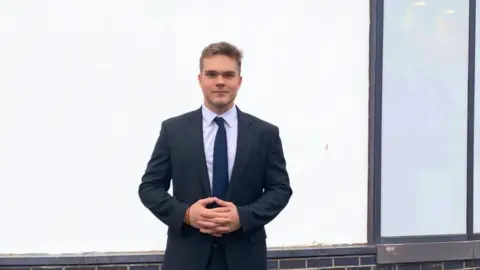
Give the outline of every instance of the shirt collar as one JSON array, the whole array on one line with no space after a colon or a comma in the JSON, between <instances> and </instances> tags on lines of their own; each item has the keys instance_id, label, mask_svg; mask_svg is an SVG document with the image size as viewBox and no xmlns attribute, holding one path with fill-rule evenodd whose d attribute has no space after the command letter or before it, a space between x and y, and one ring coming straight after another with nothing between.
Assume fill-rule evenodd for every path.
<instances>
[{"instance_id":1,"label":"shirt collar","mask_svg":"<svg viewBox=\"0 0 480 270\"><path fill-rule=\"evenodd\" d=\"M216 117L222 117L229 126L233 126L233 125L237 118L237 113L236 106L234 106L229 110L223 114L219 115L209 109L204 105L202 105L202 112L203 118L206 122L210 124Z\"/></svg>"}]
</instances>

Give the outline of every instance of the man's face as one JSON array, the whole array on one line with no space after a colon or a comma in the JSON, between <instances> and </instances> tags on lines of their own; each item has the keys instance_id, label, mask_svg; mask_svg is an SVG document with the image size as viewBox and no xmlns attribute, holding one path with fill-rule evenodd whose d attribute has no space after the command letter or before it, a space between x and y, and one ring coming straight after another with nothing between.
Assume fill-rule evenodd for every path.
<instances>
[{"instance_id":1,"label":"man's face","mask_svg":"<svg viewBox=\"0 0 480 270\"><path fill-rule=\"evenodd\" d=\"M232 58L222 55L216 55L214 56L203 59L203 69L198 77L200 86L202 89L206 106L211 107L211 109L223 112L231 108L241 85L242 79L239 73L237 62Z\"/></svg>"}]
</instances>

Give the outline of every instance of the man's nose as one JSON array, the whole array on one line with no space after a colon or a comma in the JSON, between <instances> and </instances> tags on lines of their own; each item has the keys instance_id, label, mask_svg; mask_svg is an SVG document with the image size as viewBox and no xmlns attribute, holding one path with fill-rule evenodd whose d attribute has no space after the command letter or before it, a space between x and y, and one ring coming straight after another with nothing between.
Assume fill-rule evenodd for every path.
<instances>
[{"instance_id":1,"label":"man's nose","mask_svg":"<svg viewBox=\"0 0 480 270\"><path fill-rule=\"evenodd\" d=\"M222 76L218 76L217 78L216 85L219 86L223 86L225 85L224 80Z\"/></svg>"}]
</instances>

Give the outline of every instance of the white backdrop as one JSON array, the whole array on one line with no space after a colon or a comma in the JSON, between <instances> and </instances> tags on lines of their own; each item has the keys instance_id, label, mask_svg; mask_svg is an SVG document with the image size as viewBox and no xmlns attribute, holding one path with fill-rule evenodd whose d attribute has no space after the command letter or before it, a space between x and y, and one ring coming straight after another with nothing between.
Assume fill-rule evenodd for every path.
<instances>
[{"instance_id":1,"label":"white backdrop","mask_svg":"<svg viewBox=\"0 0 480 270\"><path fill-rule=\"evenodd\" d=\"M267 226L268 246L356 243L366 242L367 210L368 47L369 5L367 0L317 1L286 1L143 0L87 0L27 1L5 0L0 2L0 191L0 253L64 253L71 252L164 250L167 228L142 206L137 194L138 186L159 131L161 120L200 107L201 92L197 84L198 60L202 48L211 42L226 40L241 47L245 54L243 73L244 81L237 104L244 110L279 126L283 142L294 193L290 204L276 220Z\"/></svg>"}]
</instances>

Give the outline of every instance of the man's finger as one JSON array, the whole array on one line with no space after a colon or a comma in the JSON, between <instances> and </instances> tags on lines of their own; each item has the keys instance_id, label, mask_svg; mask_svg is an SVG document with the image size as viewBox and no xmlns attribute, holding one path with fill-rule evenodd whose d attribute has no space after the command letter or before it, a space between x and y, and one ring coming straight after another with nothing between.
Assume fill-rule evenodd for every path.
<instances>
[{"instance_id":1,"label":"man's finger","mask_svg":"<svg viewBox=\"0 0 480 270\"><path fill-rule=\"evenodd\" d=\"M200 220L196 223L202 228L208 229L212 229L218 226L216 223L210 221Z\"/></svg>"},{"instance_id":2,"label":"man's finger","mask_svg":"<svg viewBox=\"0 0 480 270\"><path fill-rule=\"evenodd\" d=\"M215 233L228 233L230 230L229 226L219 226L221 227L216 227L214 230Z\"/></svg>"},{"instance_id":3,"label":"man's finger","mask_svg":"<svg viewBox=\"0 0 480 270\"><path fill-rule=\"evenodd\" d=\"M209 210L212 212L219 213L226 213L231 211L231 208L229 207L219 207L215 208Z\"/></svg>"},{"instance_id":4,"label":"man's finger","mask_svg":"<svg viewBox=\"0 0 480 270\"><path fill-rule=\"evenodd\" d=\"M225 225L231 223L231 218L215 218L212 220L211 221L218 225Z\"/></svg>"},{"instance_id":5,"label":"man's finger","mask_svg":"<svg viewBox=\"0 0 480 270\"><path fill-rule=\"evenodd\" d=\"M211 197L207 198L201 199L197 202L200 204L204 206L205 206L214 202L215 202L215 198L214 197Z\"/></svg>"},{"instance_id":6,"label":"man's finger","mask_svg":"<svg viewBox=\"0 0 480 270\"><path fill-rule=\"evenodd\" d=\"M200 216L207 219L222 218L227 218L229 216L228 213L229 212L218 212L210 210L208 211L204 211L200 213Z\"/></svg>"},{"instance_id":7,"label":"man's finger","mask_svg":"<svg viewBox=\"0 0 480 270\"><path fill-rule=\"evenodd\" d=\"M225 207L229 207L233 204L230 202L224 201L220 199L216 198L214 198L214 201L219 205Z\"/></svg>"},{"instance_id":8,"label":"man's finger","mask_svg":"<svg viewBox=\"0 0 480 270\"><path fill-rule=\"evenodd\" d=\"M214 233L214 231L209 229L200 229L200 232L207 234L209 234L216 237L222 237L222 235L217 233Z\"/></svg>"}]
</instances>

